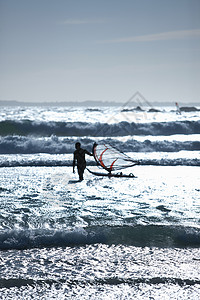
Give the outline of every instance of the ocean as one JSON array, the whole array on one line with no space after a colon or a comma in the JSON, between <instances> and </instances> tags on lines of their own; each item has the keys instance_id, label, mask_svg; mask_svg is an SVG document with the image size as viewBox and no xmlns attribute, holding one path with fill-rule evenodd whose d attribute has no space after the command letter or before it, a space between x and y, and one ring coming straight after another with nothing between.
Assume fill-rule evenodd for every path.
<instances>
[{"instance_id":1,"label":"ocean","mask_svg":"<svg viewBox=\"0 0 200 300\"><path fill-rule=\"evenodd\" d=\"M142 106L138 108L114 106L110 107L28 106L16 106L0 106L0 294L0 299L143 299L200 299L200 293L200 107L185 107L179 114L173 106L161 107L154 109ZM112 178L96 176L85 170L83 181L79 182L77 172L73 174L72 165L74 146L77 141L81 142L82 147L91 152L94 142L110 144L141 163L122 172L127 174L133 173L135 178ZM99 169L93 157L87 156L87 166L89 170L107 172Z\"/></svg>"}]
</instances>

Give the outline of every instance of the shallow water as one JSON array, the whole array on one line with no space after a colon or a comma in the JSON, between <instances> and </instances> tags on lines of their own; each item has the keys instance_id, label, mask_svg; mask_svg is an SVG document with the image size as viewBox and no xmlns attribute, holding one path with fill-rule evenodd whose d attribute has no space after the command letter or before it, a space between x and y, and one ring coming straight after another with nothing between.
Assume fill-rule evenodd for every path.
<instances>
[{"instance_id":1,"label":"shallow water","mask_svg":"<svg viewBox=\"0 0 200 300\"><path fill-rule=\"evenodd\" d=\"M114 245L110 246L97 244L88 246L44 249L40 250L36 249L21 251L10 251L2 254L2 261L4 264L5 278L0 280L0 285L4 286L1 290L1 294L2 299L11 299L13 296L19 299L29 299L33 294L35 299L43 298L41 299L134 299L147 299L151 297L155 299L165 298L163 299L197 299L199 294L200 284L199 275L199 251L196 249L171 249L151 248L147 247L143 248L123 245Z\"/></svg>"},{"instance_id":2,"label":"shallow water","mask_svg":"<svg viewBox=\"0 0 200 300\"><path fill-rule=\"evenodd\" d=\"M57 109L54 116L52 108L19 108L9 108L1 113L0 160L0 260L0 299L162 299L198 299L200 292L200 181L199 112L186 113L176 117L175 112L161 112L155 116L146 112L147 120L136 114L139 120L137 124L129 122L126 115L124 124L121 112L119 119L113 118L113 112L110 107L102 119L102 108L95 110L83 108ZM123 172L135 174L136 178L116 178L96 177L85 170L84 181L79 182L77 173L72 173L72 164L74 144L77 140L81 140L83 146L90 150L94 141L106 141L126 152L135 160L139 160L141 164ZM88 169L97 170L94 159L88 157ZM103 137L97 134L97 126L106 129ZM56 135L56 129L68 134L62 136ZM107 123L107 127L97 124L99 120ZM135 128L134 134L130 134L130 128ZM79 126L79 135L74 134ZM73 129L69 136L69 128Z\"/></svg>"},{"instance_id":3,"label":"shallow water","mask_svg":"<svg viewBox=\"0 0 200 300\"><path fill-rule=\"evenodd\" d=\"M14 297L21 299L29 297L51 299L69 297L75 299L130 299L135 295L139 300L143 297L153 297L157 299L164 296L169 300L175 293L181 300L190 297L196 297L200 291L199 271L200 253L199 249L200 241L200 195L199 184L200 176L198 167L171 167L149 166L139 166L134 168L137 179L91 177L90 173L85 173L85 181L77 182L76 175L72 174L70 167L28 167L6 168L1 169L2 177L6 187L1 186L1 230L0 237L1 257L1 295L7 299Z\"/></svg>"},{"instance_id":4,"label":"shallow water","mask_svg":"<svg viewBox=\"0 0 200 300\"><path fill-rule=\"evenodd\" d=\"M1 168L1 187L0 191L1 201L1 217L5 218L4 222L0 224L2 229L6 228L10 229L17 228L34 228L36 220L40 220L37 228L45 226L51 228L51 222L55 223L53 228L56 229L62 227L81 225L84 227L97 225L102 226L108 225L139 224L160 224L192 226L196 226L200 218L200 191L199 187L200 175L198 167L178 166L174 167L152 166L137 166L131 169L137 177L135 178L113 178L95 177L85 170L85 179L82 183L77 181L77 175L72 173L72 168L68 167L23 167ZM94 170L96 167L89 167Z\"/></svg>"}]
</instances>

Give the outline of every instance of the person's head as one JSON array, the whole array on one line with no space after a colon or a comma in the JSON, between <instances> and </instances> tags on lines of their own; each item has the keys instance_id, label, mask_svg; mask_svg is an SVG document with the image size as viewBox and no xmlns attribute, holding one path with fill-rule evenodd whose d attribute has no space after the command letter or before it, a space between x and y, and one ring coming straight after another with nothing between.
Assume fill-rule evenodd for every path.
<instances>
[{"instance_id":1,"label":"person's head","mask_svg":"<svg viewBox=\"0 0 200 300\"><path fill-rule=\"evenodd\" d=\"M77 142L75 145L75 147L77 150L80 149L81 145L80 142Z\"/></svg>"}]
</instances>

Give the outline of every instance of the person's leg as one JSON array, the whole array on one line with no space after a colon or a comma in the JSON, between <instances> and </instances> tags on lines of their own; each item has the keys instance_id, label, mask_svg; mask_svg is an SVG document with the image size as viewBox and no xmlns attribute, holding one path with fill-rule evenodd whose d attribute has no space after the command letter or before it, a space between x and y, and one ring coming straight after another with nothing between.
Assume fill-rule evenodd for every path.
<instances>
[{"instance_id":1,"label":"person's leg","mask_svg":"<svg viewBox=\"0 0 200 300\"><path fill-rule=\"evenodd\" d=\"M78 167L78 171L79 179L81 182L83 180L83 176L84 170L83 168Z\"/></svg>"}]
</instances>

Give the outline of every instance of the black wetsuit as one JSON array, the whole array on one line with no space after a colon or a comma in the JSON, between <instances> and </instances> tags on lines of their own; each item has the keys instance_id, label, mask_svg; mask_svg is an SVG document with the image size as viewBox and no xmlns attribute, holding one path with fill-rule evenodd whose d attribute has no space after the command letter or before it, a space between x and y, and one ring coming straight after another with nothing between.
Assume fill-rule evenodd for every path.
<instances>
[{"instance_id":1,"label":"black wetsuit","mask_svg":"<svg viewBox=\"0 0 200 300\"><path fill-rule=\"evenodd\" d=\"M94 156L91 153L84 149L80 148L81 149L78 149L74 151L73 168L75 167L76 160L77 162L77 167L80 181L81 180L83 180L83 174L86 167L85 153L86 154L87 154L91 156Z\"/></svg>"}]
</instances>

